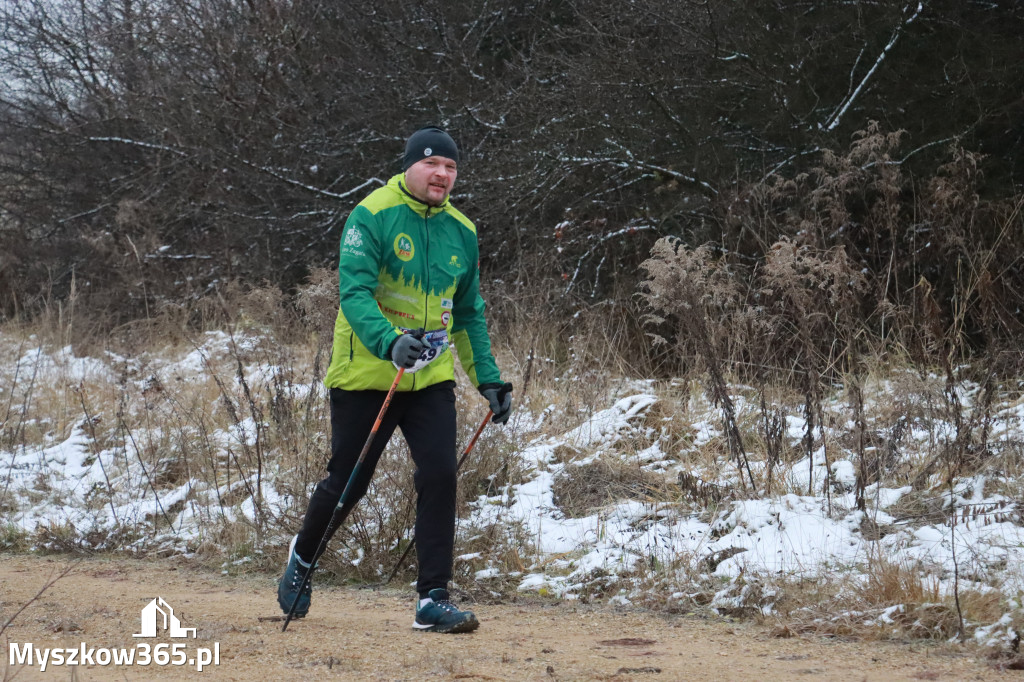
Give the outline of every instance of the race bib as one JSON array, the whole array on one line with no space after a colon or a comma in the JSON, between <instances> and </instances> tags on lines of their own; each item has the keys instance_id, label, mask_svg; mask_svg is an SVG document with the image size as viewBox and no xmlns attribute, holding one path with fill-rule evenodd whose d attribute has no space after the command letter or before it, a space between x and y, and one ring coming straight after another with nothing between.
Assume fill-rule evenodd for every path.
<instances>
[{"instance_id":1,"label":"race bib","mask_svg":"<svg viewBox=\"0 0 1024 682\"><path fill-rule=\"evenodd\" d=\"M417 359L413 367L406 369L405 373L415 373L422 369L443 355L449 348L449 340L447 329L439 329L423 333L422 341L429 346ZM403 332L407 333L411 331L402 327Z\"/></svg>"}]
</instances>

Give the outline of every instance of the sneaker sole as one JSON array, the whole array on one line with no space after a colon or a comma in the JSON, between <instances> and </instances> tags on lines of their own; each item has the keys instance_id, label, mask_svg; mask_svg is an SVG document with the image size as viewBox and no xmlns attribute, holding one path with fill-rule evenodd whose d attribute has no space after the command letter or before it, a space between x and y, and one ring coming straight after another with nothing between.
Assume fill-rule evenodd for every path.
<instances>
[{"instance_id":1,"label":"sneaker sole","mask_svg":"<svg viewBox=\"0 0 1024 682\"><path fill-rule=\"evenodd\" d=\"M471 632L476 630L479 626L479 621L474 615L473 617L445 627L434 625L424 625L414 621L413 628L418 631L425 632L432 632L442 634L458 634Z\"/></svg>"},{"instance_id":2,"label":"sneaker sole","mask_svg":"<svg viewBox=\"0 0 1024 682\"><path fill-rule=\"evenodd\" d=\"M283 614L287 616L291 609L291 604L284 605L280 599L278 599L278 604L281 609ZM292 616L293 619L300 619L306 617L309 611L308 609L304 611L296 611Z\"/></svg>"}]
</instances>

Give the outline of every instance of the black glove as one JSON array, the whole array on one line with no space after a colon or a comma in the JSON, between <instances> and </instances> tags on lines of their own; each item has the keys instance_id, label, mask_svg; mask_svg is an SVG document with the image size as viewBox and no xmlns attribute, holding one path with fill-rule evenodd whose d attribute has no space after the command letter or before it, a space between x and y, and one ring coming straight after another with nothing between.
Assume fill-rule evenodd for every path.
<instances>
[{"instance_id":1,"label":"black glove","mask_svg":"<svg viewBox=\"0 0 1024 682\"><path fill-rule=\"evenodd\" d=\"M409 369L413 367L419 357L428 347L426 343L412 334L403 334L395 339L392 343L390 351L391 358L395 365L405 369Z\"/></svg>"},{"instance_id":2,"label":"black glove","mask_svg":"<svg viewBox=\"0 0 1024 682\"><path fill-rule=\"evenodd\" d=\"M490 408L493 413L492 422L501 424L505 424L509 419L512 409L511 410L513 384L508 383L488 383L479 385L478 390L482 396L488 400Z\"/></svg>"}]
</instances>

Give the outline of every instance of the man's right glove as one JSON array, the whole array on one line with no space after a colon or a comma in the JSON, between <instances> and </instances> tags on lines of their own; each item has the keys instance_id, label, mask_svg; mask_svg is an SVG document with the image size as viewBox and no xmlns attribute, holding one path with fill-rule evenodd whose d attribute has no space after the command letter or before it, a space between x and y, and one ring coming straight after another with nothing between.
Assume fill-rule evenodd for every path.
<instances>
[{"instance_id":1,"label":"man's right glove","mask_svg":"<svg viewBox=\"0 0 1024 682\"><path fill-rule=\"evenodd\" d=\"M398 336L391 346L390 352L391 358L395 365L401 368L408 369L412 368L421 354L428 349L429 345L419 338L409 333Z\"/></svg>"},{"instance_id":2,"label":"man's right glove","mask_svg":"<svg viewBox=\"0 0 1024 682\"><path fill-rule=\"evenodd\" d=\"M484 398L488 400L493 416L491 421L495 423L504 424L508 421L512 410L511 407L512 399L511 394L513 389L513 385L509 383L488 383L479 385L478 390Z\"/></svg>"}]
</instances>

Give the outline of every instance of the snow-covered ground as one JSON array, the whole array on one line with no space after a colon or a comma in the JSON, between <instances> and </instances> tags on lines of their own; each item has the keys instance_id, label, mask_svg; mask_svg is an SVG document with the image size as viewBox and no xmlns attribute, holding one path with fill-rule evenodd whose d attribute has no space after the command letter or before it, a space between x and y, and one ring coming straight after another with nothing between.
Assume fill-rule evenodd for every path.
<instances>
[{"instance_id":1,"label":"snow-covered ground","mask_svg":"<svg viewBox=\"0 0 1024 682\"><path fill-rule=\"evenodd\" d=\"M570 428L558 429L559 407L521 408L506 428L523 477L476 499L459 527L462 540L484 528L500 527L521 543L527 569L510 573L484 551L465 555L458 560L472 564L477 584L513 580L520 589L572 599L591 599L597 590L624 604L644 597L655 574L667 601L685 605L711 586L711 608L730 609L748 605L767 615L774 611L772 595L792 581L842 577L852 585L862 584L880 559L927 577L945 597L957 590L998 591L1003 614L994 621L969 623L976 639L992 645L1013 640L1024 591L1024 529L1011 472L983 467L943 485L941 471L922 488L886 475L865 490L865 510L856 509L857 454L836 446L839 430L853 428L838 401L832 408L837 417L825 443L810 456L778 464L773 475L783 491L770 496L744 488L726 447L713 467L697 454L722 441L721 414L698 393L671 420L686 419L689 437L680 441L658 436L666 411L654 412L662 401L653 383L622 380L604 402ZM0 504L6 537L29 538L38 544L62 537L88 547L187 554L216 536L218 527L262 514L281 518L294 503L294 472L283 470L273 453L262 453L259 475L248 464L259 427L251 412L219 430L183 420L175 425L154 417L145 427L113 429L74 401L61 407L73 414L65 433L32 410L19 410L33 386L74 395L77 387L134 384L139 392L202 382L215 362L246 342L213 332L191 351L143 358L78 358L69 350L23 349L1 339L9 361L0 370L0 409L7 408L0 454ZM555 500L558 481L599 461L617 461L669 483L684 473L726 492L713 502L661 495L609 500L584 515L569 515ZM955 437L949 424L916 418L909 421L902 440L902 457L923 461ZM192 437L222 452L228 475L198 476L175 460L175 447ZM288 382L278 367L257 361L241 370L253 391L272 384L299 403L320 386ZM1007 403L994 411L990 438L1004 451L1024 441L1024 404ZM791 452L804 452L805 422L790 413L782 436ZM857 616L864 622L885 622L903 606L895 603ZM754 478L764 479L764 456L748 446ZM737 415L756 415L757 406L736 390ZM900 506L910 496L931 513L912 514ZM196 399L214 410L224 399L214 393ZM35 439L12 439L15 428L43 435ZM973 388L965 385L961 398L969 407ZM237 391L241 382L235 377L229 390ZM595 587L613 585L611 594Z\"/></svg>"}]
</instances>

